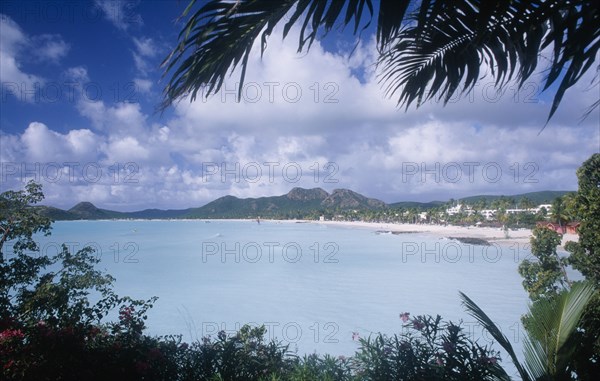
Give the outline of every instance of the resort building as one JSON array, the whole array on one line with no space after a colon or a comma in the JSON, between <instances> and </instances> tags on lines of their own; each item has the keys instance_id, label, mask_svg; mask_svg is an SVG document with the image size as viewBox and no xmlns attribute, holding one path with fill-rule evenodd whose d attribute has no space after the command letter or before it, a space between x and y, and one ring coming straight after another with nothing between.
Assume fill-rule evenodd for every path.
<instances>
[{"instance_id":1,"label":"resort building","mask_svg":"<svg viewBox=\"0 0 600 381\"><path fill-rule=\"evenodd\" d=\"M479 213L480 214L487 220L491 220L495 219L497 210L493 209L483 209L485 210L480 210Z\"/></svg>"},{"instance_id":2,"label":"resort building","mask_svg":"<svg viewBox=\"0 0 600 381\"><path fill-rule=\"evenodd\" d=\"M469 205L457 204L458 205L446 209L446 213L450 216L460 213L464 213L468 215L470 215L474 214L474 210Z\"/></svg>"},{"instance_id":3,"label":"resort building","mask_svg":"<svg viewBox=\"0 0 600 381\"><path fill-rule=\"evenodd\" d=\"M577 222L571 222L563 225L557 224L559 223L545 221L541 221L536 224L537 227L545 227L555 231L560 234L578 234L578 229L581 223Z\"/></svg>"}]
</instances>

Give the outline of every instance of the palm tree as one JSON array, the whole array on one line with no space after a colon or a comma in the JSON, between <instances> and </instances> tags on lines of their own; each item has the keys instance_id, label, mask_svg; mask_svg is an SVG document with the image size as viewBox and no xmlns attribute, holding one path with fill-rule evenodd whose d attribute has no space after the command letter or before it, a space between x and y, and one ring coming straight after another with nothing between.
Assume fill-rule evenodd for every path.
<instances>
[{"instance_id":1,"label":"palm tree","mask_svg":"<svg viewBox=\"0 0 600 381\"><path fill-rule=\"evenodd\" d=\"M530 209L534 207L532 200L525 196L520 199L519 204L520 208L525 209Z\"/></svg>"},{"instance_id":2,"label":"palm tree","mask_svg":"<svg viewBox=\"0 0 600 381\"><path fill-rule=\"evenodd\" d=\"M574 339L578 324L588 303L594 295L594 286L588 282L580 282L573 285L570 290L566 290L551 298L538 300L531 305L528 313L525 317L525 328L526 336L524 342L525 364L520 362L509 340L477 304L464 294L460 293L463 303L468 313L476 319L508 353L523 381L544 380L572 380L572 355L578 344Z\"/></svg>"},{"instance_id":3,"label":"palm tree","mask_svg":"<svg viewBox=\"0 0 600 381\"><path fill-rule=\"evenodd\" d=\"M564 232L564 225L569 221L569 217L562 197L558 197L552 202L551 212L551 216L552 220L559 224L562 232Z\"/></svg>"},{"instance_id":4,"label":"palm tree","mask_svg":"<svg viewBox=\"0 0 600 381\"><path fill-rule=\"evenodd\" d=\"M565 210L566 215L570 221L579 220L576 193L568 193L564 195L563 194L562 199Z\"/></svg>"},{"instance_id":5,"label":"palm tree","mask_svg":"<svg viewBox=\"0 0 600 381\"><path fill-rule=\"evenodd\" d=\"M299 52L308 51L318 35L325 35L336 26L350 26L354 35L359 37L376 17L376 35L379 52L378 64L380 79L387 95L396 98L399 106L419 105L435 96L447 103L455 93L469 92L488 72L497 87L502 89L513 78L522 86L539 66L541 50L549 49L552 53L541 62L549 64L543 90L558 82L548 118L552 117L568 88L574 85L593 65L600 44L599 3L595 0L429 0L425 1L401 0L274 0L206 0L193 11L196 0L192 0L182 16L189 18L179 35L177 45L162 63L166 74L172 72L159 109L164 110L175 101L187 96L193 101L201 90L206 96L217 93L234 68L241 67L238 98L241 94L249 56L254 42L260 38L261 54L265 52L268 38L277 25L281 25L284 39L295 24L300 27ZM590 108L589 112L600 105L599 99Z\"/></svg>"}]
</instances>

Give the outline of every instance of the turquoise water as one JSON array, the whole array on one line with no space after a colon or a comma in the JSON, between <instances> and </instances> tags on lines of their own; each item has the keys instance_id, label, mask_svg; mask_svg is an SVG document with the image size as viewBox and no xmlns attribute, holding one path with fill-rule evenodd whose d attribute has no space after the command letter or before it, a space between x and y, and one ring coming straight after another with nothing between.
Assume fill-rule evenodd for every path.
<instances>
[{"instance_id":1,"label":"turquoise water","mask_svg":"<svg viewBox=\"0 0 600 381\"><path fill-rule=\"evenodd\" d=\"M519 321L527 306L527 297L516 269L527 252L518 246L472 246L425 234L378 234L370 229L339 227L314 223L294 223L238 221L79 221L54 223L53 235L42 239L42 249L51 254L62 241L76 249L88 245L95 247L102 260L99 266L117 278L116 289L119 294L139 298L160 297L148 316L149 334L182 334L185 340L193 340L225 330L233 332L245 323L267 325L269 337L277 337L302 354L311 352L350 355L359 347L352 333L365 337L376 332L401 333L400 313L443 315L446 320L463 321L468 330L483 343L492 341L461 307L458 291L463 291L479 304L499 326L514 345L520 348Z\"/></svg>"}]
</instances>

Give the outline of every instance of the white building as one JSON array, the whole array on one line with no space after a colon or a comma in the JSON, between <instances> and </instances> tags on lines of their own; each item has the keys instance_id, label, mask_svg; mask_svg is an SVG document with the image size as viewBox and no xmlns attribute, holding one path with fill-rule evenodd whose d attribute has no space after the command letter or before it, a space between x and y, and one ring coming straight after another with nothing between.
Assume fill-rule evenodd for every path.
<instances>
[{"instance_id":1,"label":"white building","mask_svg":"<svg viewBox=\"0 0 600 381\"><path fill-rule=\"evenodd\" d=\"M495 218L497 210L487 209L485 209L478 212L487 220L492 220Z\"/></svg>"},{"instance_id":2,"label":"white building","mask_svg":"<svg viewBox=\"0 0 600 381\"><path fill-rule=\"evenodd\" d=\"M552 205L550 204L540 204L534 209L536 214L537 213L541 211L540 210L543 208L547 210L546 211L550 214L551 214Z\"/></svg>"},{"instance_id":3,"label":"white building","mask_svg":"<svg viewBox=\"0 0 600 381\"><path fill-rule=\"evenodd\" d=\"M446 209L446 213L450 216L457 214L462 212L467 214L468 215L472 215L474 212L472 208L468 205L458 204L457 205Z\"/></svg>"}]
</instances>

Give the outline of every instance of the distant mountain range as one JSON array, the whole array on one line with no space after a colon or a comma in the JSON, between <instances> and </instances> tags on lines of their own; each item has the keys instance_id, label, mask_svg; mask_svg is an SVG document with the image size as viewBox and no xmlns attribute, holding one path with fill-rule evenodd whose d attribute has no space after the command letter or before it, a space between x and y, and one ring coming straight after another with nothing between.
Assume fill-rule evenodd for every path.
<instances>
[{"instance_id":1,"label":"distant mountain range","mask_svg":"<svg viewBox=\"0 0 600 381\"><path fill-rule=\"evenodd\" d=\"M201 219L274 217L279 218L302 218L311 213L317 214L325 211L348 210L374 210L388 208L409 208L430 209L447 203L440 201L435 201L427 203L413 202L400 202L389 204L379 200L367 197L348 189L336 189L331 194L320 188L307 189L301 188L293 188L289 193L279 196L240 199L234 196L225 196L217 199L201 207L176 210L149 209L132 212L119 212L98 208L89 202L81 202L68 210L47 206L41 206L37 207L46 215L55 220L87 220L110 219L173 219L192 218ZM483 199L489 202L502 197L513 199L518 202L521 198L527 197L535 204L550 203L556 198L568 193L568 191L542 191L509 196L492 196L484 195L461 198L462 202L471 204Z\"/></svg>"}]
</instances>

